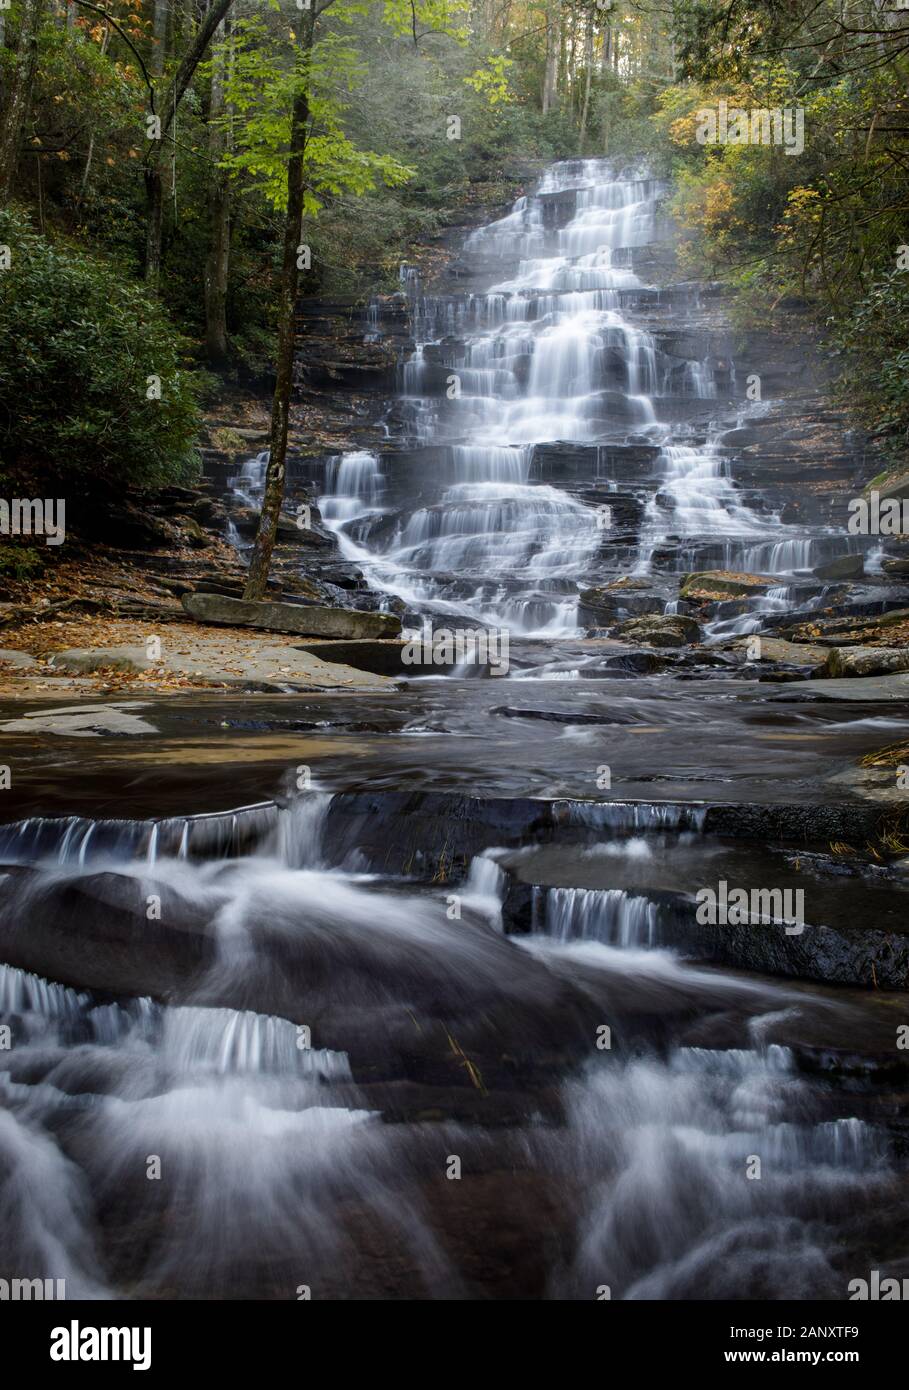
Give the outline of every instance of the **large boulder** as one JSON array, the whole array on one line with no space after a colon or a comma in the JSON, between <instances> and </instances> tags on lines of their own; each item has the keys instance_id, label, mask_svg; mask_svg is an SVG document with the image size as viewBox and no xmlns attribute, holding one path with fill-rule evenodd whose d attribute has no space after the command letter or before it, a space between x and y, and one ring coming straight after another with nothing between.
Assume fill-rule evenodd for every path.
<instances>
[{"instance_id":1,"label":"large boulder","mask_svg":"<svg viewBox=\"0 0 909 1390\"><path fill-rule=\"evenodd\" d=\"M864 575L864 557L860 554L847 554L827 561L813 568L812 573L814 577L826 581L839 581L859 579Z\"/></svg>"},{"instance_id":2,"label":"large boulder","mask_svg":"<svg viewBox=\"0 0 909 1390\"><path fill-rule=\"evenodd\" d=\"M724 432L719 440L724 447L739 448L761 444L768 442L768 434L766 430L753 427L738 427Z\"/></svg>"},{"instance_id":3,"label":"large boulder","mask_svg":"<svg viewBox=\"0 0 909 1390\"><path fill-rule=\"evenodd\" d=\"M824 669L825 676L834 678L876 676L909 671L909 648L857 647L840 648L836 647L830 650Z\"/></svg>"},{"instance_id":4,"label":"large boulder","mask_svg":"<svg viewBox=\"0 0 909 1390\"><path fill-rule=\"evenodd\" d=\"M681 577L679 595L682 599L696 601L721 601L739 597L759 596L779 584L779 580L769 576L718 570L685 574Z\"/></svg>"},{"instance_id":5,"label":"large boulder","mask_svg":"<svg viewBox=\"0 0 909 1390\"><path fill-rule=\"evenodd\" d=\"M591 587L581 590L579 595L578 620L580 625L588 628L606 626L622 615L640 615L650 613L661 613L665 605L665 599L653 592L638 592L638 585L619 588L608 585Z\"/></svg>"},{"instance_id":6,"label":"large boulder","mask_svg":"<svg viewBox=\"0 0 909 1390\"><path fill-rule=\"evenodd\" d=\"M182 596L182 604L189 616L199 622L228 626L240 626L297 634L302 636L356 639L400 636L401 620L390 614L272 601L250 601L206 593L195 593Z\"/></svg>"},{"instance_id":7,"label":"large boulder","mask_svg":"<svg viewBox=\"0 0 909 1390\"><path fill-rule=\"evenodd\" d=\"M699 625L690 618L681 615L651 614L630 619L619 626L615 634L631 641L654 647L680 647L698 642L700 635Z\"/></svg>"}]
</instances>

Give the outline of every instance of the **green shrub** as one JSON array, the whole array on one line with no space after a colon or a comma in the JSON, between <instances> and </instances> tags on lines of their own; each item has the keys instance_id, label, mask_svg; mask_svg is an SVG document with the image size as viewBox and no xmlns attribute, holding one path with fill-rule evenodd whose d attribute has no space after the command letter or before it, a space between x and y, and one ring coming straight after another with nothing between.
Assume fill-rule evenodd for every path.
<instances>
[{"instance_id":1,"label":"green shrub","mask_svg":"<svg viewBox=\"0 0 909 1390\"><path fill-rule=\"evenodd\" d=\"M896 464L904 466L909 444L909 345L906 328L909 317L909 271L891 270L874 281L854 305L851 318L834 325L834 345L843 365L839 386L846 400L856 403L865 422L886 456Z\"/></svg>"},{"instance_id":2,"label":"green shrub","mask_svg":"<svg viewBox=\"0 0 909 1390\"><path fill-rule=\"evenodd\" d=\"M4 210L0 214L0 243L11 247L11 267L0 274L0 430L0 458L7 473L40 470L64 485L88 492L110 483L151 487L191 479L199 468L193 445L199 424L198 379L181 363L184 345L161 306L111 263L62 243L52 244L33 229L22 214ZM150 377L160 378L161 399L148 399Z\"/></svg>"},{"instance_id":3,"label":"green shrub","mask_svg":"<svg viewBox=\"0 0 909 1390\"><path fill-rule=\"evenodd\" d=\"M35 548L18 545L0 544L0 578L10 579L22 581L33 577L42 572L44 564L43 558Z\"/></svg>"}]
</instances>

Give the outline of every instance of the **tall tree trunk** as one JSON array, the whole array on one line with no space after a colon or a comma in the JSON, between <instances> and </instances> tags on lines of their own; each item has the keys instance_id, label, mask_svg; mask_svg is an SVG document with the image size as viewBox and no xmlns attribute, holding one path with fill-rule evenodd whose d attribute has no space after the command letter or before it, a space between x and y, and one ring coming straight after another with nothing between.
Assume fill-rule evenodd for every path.
<instances>
[{"instance_id":1,"label":"tall tree trunk","mask_svg":"<svg viewBox=\"0 0 909 1390\"><path fill-rule=\"evenodd\" d=\"M559 28L558 62L556 80L556 99L553 105L564 106L566 94L570 100L568 61L568 41L572 15L561 15L560 0L557 15L557 21Z\"/></svg>"},{"instance_id":2,"label":"tall tree trunk","mask_svg":"<svg viewBox=\"0 0 909 1390\"><path fill-rule=\"evenodd\" d=\"M145 169L146 209L146 240L145 279L150 288L157 289L160 278L163 214L163 187L160 154L150 160Z\"/></svg>"},{"instance_id":3,"label":"tall tree trunk","mask_svg":"<svg viewBox=\"0 0 909 1390\"><path fill-rule=\"evenodd\" d=\"M224 52L217 53L213 63L209 115L209 150L212 166L209 190L210 243L205 272L206 347L207 357L213 365L223 365L229 356L226 316L230 247L230 189L227 171L219 166L229 144L227 133L220 122L225 110L224 90L225 64ZM224 40L227 22L222 22L217 32L217 39Z\"/></svg>"},{"instance_id":4,"label":"tall tree trunk","mask_svg":"<svg viewBox=\"0 0 909 1390\"><path fill-rule=\"evenodd\" d=\"M560 51L560 25L559 0L549 0L547 9L546 30L546 50L542 108L544 116L556 107L558 94L558 82Z\"/></svg>"},{"instance_id":5,"label":"tall tree trunk","mask_svg":"<svg viewBox=\"0 0 909 1390\"><path fill-rule=\"evenodd\" d=\"M275 388L271 418L270 447L261 512L244 592L244 599L253 600L264 597L285 487L285 468L295 348L294 317L299 285L298 252L302 230L304 195L304 158L310 113L307 82L295 98L292 115L290 154L287 175L287 205L280 284ZM315 23L314 10L305 11L299 42L304 60L313 47Z\"/></svg>"},{"instance_id":6,"label":"tall tree trunk","mask_svg":"<svg viewBox=\"0 0 909 1390\"><path fill-rule=\"evenodd\" d=\"M148 141L150 148L145 167L146 201L146 255L145 278L151 288L156 289L160 278L163 203L162 170L163 148L175 117L176 110L215 32L229 10L233 0L214 0L204 20L183 57L160 102L157 112L161 122L160 139Z\"/></svg>"},{"instance_id":7,"label":"tall tree trunk","mask_svg":"<svg viewBox=\"0 0 909 1390\"><path fill-rule=\"evenodd\" d=\"M153 32L153 43L151 55L151 71L156 78L160 78L163 73L167 52L168 19L169 13L169 0L155 0Z\"/></svg>"},{"instance_id":8,"label":"tall tree trunk","mask_svg":"<svg viewBox=\"0 0 909 1390\"><path fill-rule=\"evenodd\" d=\"M585 67L585 76L584 93L580 124L578 152L583 157L585 144L590 100L591 84L594 50L594 26L593 11L591 7L587 16L584 57Z\"/></svg>"},{"instance_id":9,"label":"tall tree trunk","mask_svg":"<svg viewBox=\"0 0 909 1390\"><path fill-rule=\"evenodd\" d=\"M7 98L0 123L0 203L5 203L9 197L15 174L21 136L30 105L37 62L37 39L44 13L46 0L22 0L19 21L19 32Z\"/></svg>"}]
</instances>

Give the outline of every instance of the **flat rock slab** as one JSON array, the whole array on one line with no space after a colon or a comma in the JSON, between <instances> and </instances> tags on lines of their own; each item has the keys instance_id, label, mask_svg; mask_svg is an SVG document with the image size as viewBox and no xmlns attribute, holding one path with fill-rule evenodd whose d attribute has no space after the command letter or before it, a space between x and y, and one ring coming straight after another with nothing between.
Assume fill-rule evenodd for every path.
<instances>
[{"instance_id":1,"label":"flat rock slab","mask_svg":"<svg viewBox=\"0 0 909 1390\"><path fill-rule=\"evenodd\" d=\"M125 736L154 733L156 728L134 711L144 707L137 702L124 702L119 704L109 703L38 709L20 718L0 723L0 731L7 733L53 734L71 737Z\"/></svg>"},{"instance_id":2,"label":"flat rock slab","mask_svg":"<svg viewBox=\"0 0 909 1390\"><path fill-rule=\"evenodd\" d=\"M73 649L54 654L50 661L54 669L74 674L114 671L182 678L194 684L209 686L226 686L279 692L300 688L309 690L342 687L365 687L373 689L392 683L384 675L374 673L374 668L365 665L358 668L340 663L339 647L349 652L357 643L322 643L326 658L290 645L262 644L254 639L245 639L240 643L221 640L219 636L203 631L193 643L191 651L185 650L183 639L178 645L165 633L158 658L150 661L144 647L124 647ZM365 642L365 646L383 644ZM396 649L400 644L387 643Z\"/></svg>"},{"instance_id":3,"label":"flat rock slab","mask_svg":"<svg viewBox=\"0 0 909 1390\"><path fill-rule=\"evenodd\" d=\"M805 643L796 643L760 634L760 654L757 660L813 667L822 665L828 656L829 649L818 645ZM754 640L754 636L737 639L734 644L737 650L745 651Z\"/></svg>"},{"instance_id":4,"label":"flat rock slab","mask_svg":"<svg viewBox=\"0 0 909 1390\"><path fill-rule=\"evenodd\" d=\"M759 595L765 593L780 582L777 577L724 570L713 570L684 574L680 580L679 597L685 599L705 599L718 600Z\"/></svg>"},{"instance_id":5,"label":"flat rock slab","mask_svg":"<svg viewBox=\"0 0 909 1390\"><path fill-rule=\"evenodd\" d=\"M0 664L4 664L23 669L31 667L35 665L35 659L30 653L14 649L0 649Z\"/></svg>"},{"instance_id":6,"label":"flat rock slab","mask_svg":"<svg viewBox=\"0 0 909 1390\"><path fill-rule=\"evenodd\" d=\"M157 664L149 658L145 647L80 648L64 650L53 654L49 662L55 670L71 674L84 674L106 669L136 673L145 672Z\"/></svg>"},{"instance_id":7,"label":"flat rock slab","mask_svg":"<svg viewBox=\"0 0 909 1390\"><path fill-rule=\"evenodd\" d=\"M248 688L285 690L295 687L307 689L321 689L342 687L376 689L380 687L393 686L393 682L383 675L322 659L312 653L290 646L263 646L250 655L220 657L215 653L196 652L189 656L176 653L167 653L166 664L168 670L202 684L223 684Z\"/></svg>"},{"instance_id":8,"label":"flat rock slab","mask_svg":"<svg viewBox=\"0 0 909 1390\"><path fill-rule=\"evenodd\" d=\"M845 678L810 679L787 687L786 693L774 698L790 701L795 699L861 702L904 702L909 700L909 672L889 675Z\"/></svg>"},{"instance_id":9,"label":"flat rock slab","mask_svg":"<svg viewBox=\"0 0 909 1390\"><path fill-rule=\"evenodd\" d=\"M271 601L250 601L203 593L185 594L181 601L186 612L197 621L219 625L251 627L303 636L353 639L398 637L401 630L399 618L389 614Z\"/></svg>"}]
</instances>

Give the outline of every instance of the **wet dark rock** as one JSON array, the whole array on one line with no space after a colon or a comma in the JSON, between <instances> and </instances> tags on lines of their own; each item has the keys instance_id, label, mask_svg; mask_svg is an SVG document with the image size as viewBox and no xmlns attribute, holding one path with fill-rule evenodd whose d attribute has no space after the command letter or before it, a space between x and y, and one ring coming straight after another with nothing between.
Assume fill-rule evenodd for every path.
<instances>
[{"instance_id":1,"label":"wet dark rock","mask_svg":"<svg viewBox=\"0 0 909 1390\"><path fill-rule=\"evenodd\" d=\"M165 999L190 988L202 971L214 963L217 945L208 927L210 913L151 874L147 882L118 872L103 872L71 878L50 879L35 869L6 866L7 890L0 912L4 962L78 989L92 989L110 994L151 995ZM161 917L150 921L148 894L157 896ZM21 916L27 902L28 922Z\"/></svg>"},{"instance_id":2,"label":"wet dark rock","mask_svg":"<svg viewBox=\"0 0 909 1390\"><path fill-rule=\"evenodd\" d=\"M605 658L601 669L618 674L631 674L650 675L666 670L672 658L659 655L651 651L634 651Z\"/></svg>"},{"instance_id":3,"label":"wet dark rock","mask_svg":"<svg viewBox=\"0 0 909 1390\"><path fill-rule=\"evenodd\" d=\"M697 642L700 638L700 630L697 623L684 615L646 615L625 621L616 630L616 635L629 640L656 647L678 647Z\"/></svg>"},{"instance_id":4,"label":"wet dark rock","mask_svg":"<svg viewBox=\"0 0 909 1390\"><path fill-rule=\"evenodd\" d=\"M347 641L329 640L303 645L298 648L325 661L350 666L356 669L384 676L399 676L412 674L412 668L405 667L402 661L402 654L407 644L403 641L376 639L362 639Z\"/></svg>"},{"instance_id":5,"label":"wet dark rock","mask_svg":"<svg viewBox=\"0 0 909 1390\"><path fill-rule=\"evenodd\" d=\"M879 676L909 671L909 648L860 647L833 647L830 651L824 667L824 674L833 678Z\"/></svg>"},{"instance_id":6,"label":"wet dark rock","mask_svg":"<svg viewBox=\"0 0 909 1390\"><path fill-rule=\"evenodd\" d=\"M600 586L581 590L579 597L578 620L580 625L590 628L606 627L620 618L632 615L662 613L665 603L657 594L624 588L620 589Z\"/></svg>"},{"instance_id":7,"label":"wet dark rock","mask_svg":"<svg viewBox=\"0 0 909 1390\"><path fill-rule=\"evenodd\" d=\"M860 579L864 573L864 558L861 554L840 556L816 566L811 573L818 579L829 581L836 580L853 580Z\"/></svg>"},{"instance_id":8,"label":"wet dark rock","mask_svg":"<svg viewBox=\"0 0 909 1390\"><path fill-rule=\"evenodd\" d=\"M909 989L909 934L881 931L861 923L851 931L812 922L796 923L756 919L740 924L698 922L698 904L692 895L653 889L643 894L654 907L654 935L650 945L669 947L691 959L706 960L756 972L826 982L903 990ZM526 932L534 928L542 912L542 896L548 890L517 881L509 876L502 916L509 931ZM596 891L590 891L590 900L596 902Z\"/></svg>"},{"instance_id":9,"label":"wet dark rock","mask_svg":"<svg viewBox=\"0 0 909 1390\"><path fill-rule=\"evenodd\" d=\"M627 717L616 713L592 714L573 711L563 711L530 707L508 706L501 706L489 711L494 714L509 718L518 718L576 725L612 725L631 722Z\"/></svg>"},{"instance_id":10,"label":"wet dark rock","mask_svg":"<svg viewBox=\"0 0 909 1390\"><path fill-rule=\"evenodd\" d=\"M689 920L679 924L673 943L697 957L759 972L820 981L901 990L909 988L909 937L868 928L849 933L821 925L806 924L802 933L794 934L780 923L755 923L738 926L722 925L700 925Z\"/></svg>"}]
</instances>

